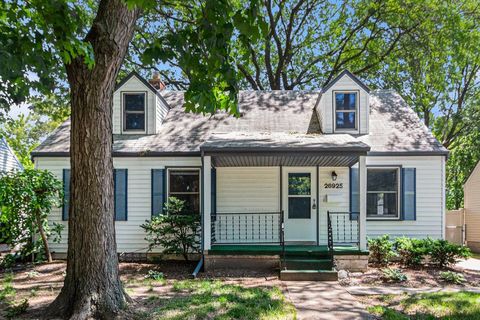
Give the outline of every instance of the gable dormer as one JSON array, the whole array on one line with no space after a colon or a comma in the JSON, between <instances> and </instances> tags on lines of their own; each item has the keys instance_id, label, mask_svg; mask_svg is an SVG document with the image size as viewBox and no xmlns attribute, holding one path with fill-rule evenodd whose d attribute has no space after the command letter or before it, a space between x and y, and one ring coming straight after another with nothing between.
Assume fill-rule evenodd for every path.
<instances>
[{"instance_id":1,"label":"gable dormer","mask_svg":"<svg viewBox=\"0 0 480 320\"><path fill-rule=\"evenodd\" d=\"M316 108L318 117L319 117L323 133L339 133L362 134L368 134L369 130L369 95L370 89L348 70L345 70L325 86L322 90L322 95Z\"/></svg>"},{"instance_id":2,"label":"gable dormer","mask_svg":"<svg viewBox=\"0 0 480 320\"><path fill-rule=\"evenodd\" d=\"M113 102L113 112L112 116L113 126L113 134L157 134L167 113L169 109L168 105L162 97L160 92L161 88L156 88L137 73L133 71L121 81L117 85L114 93Z\"/></svg>"}]
</instances>

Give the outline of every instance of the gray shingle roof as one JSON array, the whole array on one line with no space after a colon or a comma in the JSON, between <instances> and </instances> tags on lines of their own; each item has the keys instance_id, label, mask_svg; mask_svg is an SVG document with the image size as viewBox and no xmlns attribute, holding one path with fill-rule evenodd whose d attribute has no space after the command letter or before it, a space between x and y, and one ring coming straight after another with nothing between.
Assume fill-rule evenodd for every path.
<instances>
[{"instance_id":1,"label":"gray shingle roof","mask_svg":"<svg viewBox=\"0 0 480 320\"><path fill-rule=\"evenodd\" d=\"M413 153L439 153L448 154L448 150L434 137L412 108L408 106L401 96L392 90L376 90L370 93L370 110L369 135L358 136L357 139L366 143L371 146L371 153L393 152L398 153L406 152Z\"/></svg>"},{"instance_id":2,"label":"gray shingle roof","mask_svg":"<svg viewBox=\"0 0 480 320\"><path fill-rule=\"evenodd\" d=\"M303 135L308 134L317 135L320 143L333 143L345 146L354 142L358 145L366 144L371 147L371 152L398 152L443 153L447 152L422 123L413 110L407 106L398 94L387 90L371 91L370 134L354 137L347 135L321 135L320 126L314 110L320 92L280 91L242 91L239 96L240 118L235 118L224 113L208 116L183 112L183 92L166 92L162 95L171 108L160 128L159 133L154 135L114 135L114 154L130 154L153 155L163 153L198 153L202 144L221 133L241 132L250 134L283 133L284 135L273 134L272 136L280 139L274 143L280 143L286 139L293 139L293 135ZM51 134L31 155L63 154L69 151L69 134L70 122L67 121ZM248 143L237 139L237 143Z\"/></svg>"},{"instance_id":3,"label":"gray shingle roof","mask_svg":"<svg viewBox=\"0 0 480 320\"><path fill-rule=\"evenodd\" d=\"M233 151L238 152L251 150L251 149L276 152L281 151L306 151L304 152L313 151L320 152L324 151L347 152L361 152L365 153L370 150L370 147L349 134L334 134L336 135L314 134L284 133L265 132L231 132L220 134L212 134L208 140L200 146L201 151L218 152Z\"/></svg>"}]
</instances>

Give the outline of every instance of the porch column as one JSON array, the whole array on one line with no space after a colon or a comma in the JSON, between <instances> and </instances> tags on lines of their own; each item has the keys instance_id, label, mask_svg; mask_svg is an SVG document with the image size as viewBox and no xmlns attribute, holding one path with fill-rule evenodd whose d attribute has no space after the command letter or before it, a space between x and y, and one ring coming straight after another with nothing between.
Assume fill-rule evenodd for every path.
<instances>
[{"instance_id":1,"label":"porch column","mask_svg":"<svg viewBox=\"0 0 480 320\"><path fill-rule=\"evenodd\" d=\"M367 177L366 160L366 156L360 156L359 159L359 206L360 204L359 211L359 221L360 225L359 236L360 237L359 241L360 249L365 251L367 248L366 223L367 201Z\"/></svg>"},{"instance_id":2,"label":"porch column","mask_svg":"<svg viewBox=\"0 0 480 320\"><path fill-rule=\"evenodd\" d=\"M203 250L210 250L211 246L211 184L211 156L203 156L203 165L202 169L203 175L203 184L202 188L203 200L202 198L203 204Z\"/></svg>"}]
</instances>

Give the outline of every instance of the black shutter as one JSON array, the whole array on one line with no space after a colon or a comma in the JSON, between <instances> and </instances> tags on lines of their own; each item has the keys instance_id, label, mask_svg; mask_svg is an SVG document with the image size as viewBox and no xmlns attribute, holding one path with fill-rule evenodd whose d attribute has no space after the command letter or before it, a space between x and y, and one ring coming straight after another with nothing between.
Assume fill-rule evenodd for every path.
<instances>
[{"instance_id":1,"label":"black shutter","mask_svg":"<svg viewBox=\"0 0 480 320\"><path fill-rule=\"evenodd\" d=\"M152 217L158 215L163 214L163 207L165 202L166 186L166 175L165 177L166 169L152 169L151 174L151 209L152 209L151 213Z\"/></svg>"},{"instance_id":2,"label":"black shutter","mask_svg":"<svg viewBox=\"0 0 480 320\"><path fill-rule=\"evenodd\" d=\"M70 169L63 169L63 190L64 194L63 198L62 219L63 221L67 221L69 216L69 210L70 190Z\"/></svg>"},{"instance_id":3,"label":"black shutter","mask_svg":"<svg viewBox=\"0 0 480 320\"><path fill-rule=\"evenodd\" d=\"M401 220L416 220L416 168L402 168L402 174L401 205Z\"/></svg>"},{"instance_id":4,"label":"black shutter","mask_svg":"<svg viewBox=\"0 0 480 320\"><path fill-rule=\"evenodd\" d=\"M349 185L350 193L350 220L358 220L359 213L360 209L359 186L359 169L357 168L350 167L350 181Z\"/></svg>"},{"instance_id":5,"label":"black shutter","mask_svg":"<svg viewBox=\"0 0 480 320\"><path fill-rule=\"evenodd\" d=\"M127 202L128 176L127 169L114 169L114 199L115 221L127 221L128 216L127 209L128 204Z\"/></svg>"}]
</instances>

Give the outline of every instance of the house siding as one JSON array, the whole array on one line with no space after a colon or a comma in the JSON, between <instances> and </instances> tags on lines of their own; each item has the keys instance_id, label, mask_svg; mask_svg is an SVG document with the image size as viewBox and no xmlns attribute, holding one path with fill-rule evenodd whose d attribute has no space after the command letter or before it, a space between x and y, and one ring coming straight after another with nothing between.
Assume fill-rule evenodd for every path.
<instances>
[{"instance_id":1,"label":"house siding","mask_svg":"<svg viewBox=\"0 0 480 320\"><path fill-rule=\"evenodd\" d=\"M161 157L157 158L113 158L114 167L121 169L128 169L128 221L115 221L117 247L119 252L147 252L148 243L144 239L145 235L144 231L140 227L145 221L151 218L151 169L160 169L171 166L196 167L201 166L201 161L200 157ZM61 181L62 177L62 170L70 168L69 158L47 158L42 157L35 159L36 168L51 170ZM62 221L62 208L54 208L49 218L50 223L56 222L65 225L62 235L62 241L59 243L50 243L51 250L58 253L65 253L67 250L68 221Z\"/></svg>"},{"instance_id":2,"label":"house siding","mask_svg":"<svg viewBox=\"0 0 480 320\"><path fill-rule=\"evenodd\" d=\"M155 128L156 130L155 134L159 132L163 121L167 115L167 114L169 110L168 106L162 101L162 99L157 96L155 96L156 106L156 123Z\"/></svg>"},{"instance_id":3,"label":"house siding","mask_svg":"<svg viewBox=\"0 0 480 320\"><path fill-rule=\"evenodd\" d=\"M255 212L274 212L280 210L280 167L243 167L227 168L217 168L217 212L220 213L226 212L230 213Z\"/></svg>"},{"instance_id":4,"label":"house siding","mask_svg":"<svg viewBox=\"0 0 480 320\"><path fill-rule=\"evenodd\" d=\"M2 138L0 138L0 173L3 172L7 172L13 170L20 170L22 167L13 152L8 145L6 141Z\"/></svg>"},{"instance_id":5,"label":"house siding","mask_svg":"<svg viewBox=\"0 0 480 320\"><path fill-rule=\"evenodd\" d=\"M480 162L479 162L464 185L464 202L465 214L466 234L466 238L467 244L477 251L480 251Z\"/></svg>"},{"instance_id":6,"label":"house siding","mask_svg":"<svg viewBox=\"0 0 480 320\"><path fill-rule=\"evenodd\" d=\"M391 237L405 236L423 238L428 236L434 238L442 238L444 226L444 158L440 156L415 156L385 157L369 156L367 160L367 166L398 166L416 168L417 185L416 202L417 213L415 221L377 221L367 220L367 237L377 237L388 233ZM160 169L168 167L201 167L201 157L159 157L157 158L114 158L114 168L128 169L128 221L116 221L117 248L119 252L146 252L148 244L144 239L145 235L140 225L151 217L151 169ZM280 212L280 167L240 167L230 168L218 167L216 173L216 200L216 213L269 212ZM349 167L320 167L318 175L319 244L327 244L327 211L349 212ZM68 158L41 158L35 159L36 168L51 170L58 178L62 180L62 170L70 167ZM67 229L64 228L61 244L51 243L52 250L58 253L67 252ZM337 174L336 182L344 184L342 189L325 189L325 183L332 182L331 177L332 170ZM53 210L49 220L67 226L67 222L62 220L61 208Z\"/></svg>"},{"instance_id":7,"label":"house siding","mask_svg":"<svg viewBox=\"0 0 480 320\"><path fill-rule=\"evenodd\" d=\"M377 237L387 233L392 237L406 236L420 238L444 238L445 200L444 195L445 183L444 156L382 156L380 157L367 157L367 166L372 166L377 165L381 166L390 165L395 166L400 165L405 168L416 168L416 221L377 221L367 220L367 237Z\"/></svg>"},{"instance_id":8,"label":"house siding","mask_svg":"<svg viewBox=\"0 0 480 320\"><path fill-rule=\"evenodd\" d=\"M334 91L359 91L359 108L357 116L358 120L359 130L350 130L349 133L359 133L366 134L369 130L368 115L369 117L369 94L347 75L345 75L340 79L330 88L323 93L319 105L319 118L321 121L322 131L325 133L334 133L334 116L333 107L334 109L333 94ZM341 130L336 132L342 132Z\"/></svg>"},{"instance_id":9,"label":"house siding","mask_svg":"<svg viewBox=\"0 0 480 320\"><path fill-rule=\"evenodd\" d=\"M319 201L318 199L319 206L319 244L327 244L327 211L340 212L349 212L349 192L350 188L349 177L349 168L331 167L319 167ZM339 189L325 189L325 183L333 182L331 176L332 171L336 171L337 177L336 183L343 183L343 188ZM335 198L333 202L331 198ZM329 196L331 200L328 200Z\"/></svg>"}]
</instances>

